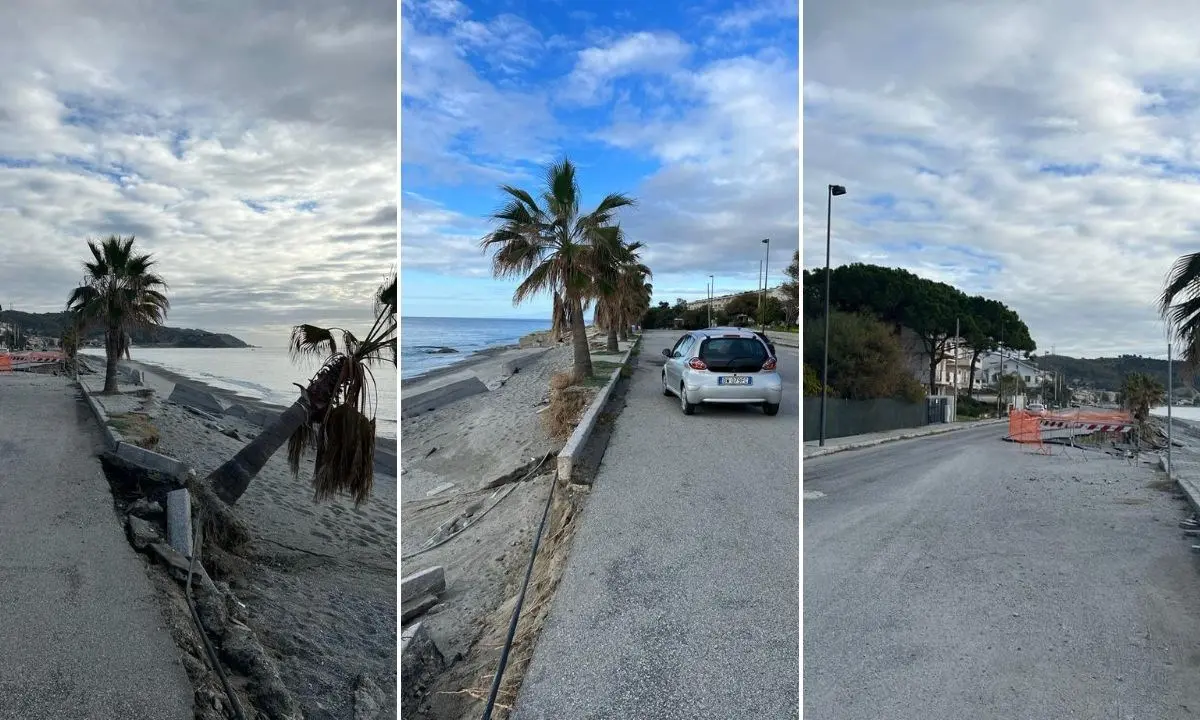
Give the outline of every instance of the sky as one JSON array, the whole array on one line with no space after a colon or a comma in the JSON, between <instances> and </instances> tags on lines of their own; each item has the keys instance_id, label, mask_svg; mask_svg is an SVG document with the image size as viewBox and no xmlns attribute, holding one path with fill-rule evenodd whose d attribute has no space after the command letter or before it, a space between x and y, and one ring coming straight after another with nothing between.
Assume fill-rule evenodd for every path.
<instances>
[{"instance_id":1,"label":"sky","mask_svg":"<svg viewBox=\"0 0 1200 720\"><path fill-rule=\"evenodd\" d=\"M1037 3L844 0L806 4L803 21L804 125L804 266L811 269L824 266L827 184L843 184L849 193L833 200L832 262L835 266L855 261L905 267L921 275L1005 302L1025 319L1040 350L1089 357L1131 354L1166 357L1166 330L1154 307L1168 270L1179 255L1196 250L1200 205L1200 116L1200 45L1193 30L1200 22L1200 3L1162 0L1148 3L1049 0Z\"/></svg>"},{"instance_id":2,"label":"sky","mask_svg":"<svg viewBox=\"0 0 1200 720\"><path fill-rule=\"evenodd\" d=\"M703 297L711 273L717 294L758 287L759 261L766 258L772 286L785 281L784 270L799 246L799 25L796 0L643 2L575 2L567 0L401 0L401 315L410 316L549 318L551 301L546 295L513 307L514 281L496 280L478 242L494 227L487 218L501 203L502 183L537 191L547 165L566 156L576 165L587 212L608 192L632 194L639 204L618 216L629 240L644 242L643 261L653 270L654 302Z\"/></svg>"},{"instance_id":3,"label":"sky","mask_svg":"<svg viewBox=\"0 0 1200 720\"><path fill-rule=\"evenodd\" d=\"M396 262L397 169L396 4L390 0L351 0L332 4L315 0L216 0L212 2L95 3L84 0L6 0L0 28L0 234L0 306L34 312L60 311L81 277L87 239L134 234L138 248L153 254L169 287L168 325L232 333L257 345L284 345L291 325L304 322L367 329L372 319L372 293Z\"/></svg>"}]
</instances>

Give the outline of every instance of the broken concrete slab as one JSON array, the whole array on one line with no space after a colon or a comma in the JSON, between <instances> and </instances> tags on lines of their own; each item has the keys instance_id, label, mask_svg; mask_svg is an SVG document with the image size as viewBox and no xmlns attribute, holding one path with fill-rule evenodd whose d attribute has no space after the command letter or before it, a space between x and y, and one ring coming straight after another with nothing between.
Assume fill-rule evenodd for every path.
<instances>
[{"instance_id":1,"label":"broken concrete slab","mask_svg":"<svg viewBox=\"0 0 1200 720\"><path fill-rule=\"evenodd\" d=\"M434 566L404 577L401 581L401 597L403 602L405 598L417 598L426 594L439 594L445 590L446 585L444 568L440 566Z\"/></svg>"},{"instance_id":2,"label":"broken concrete slab","mask_svg":"<svg viewBox=\"0 0 1200 720\"><path fill-rule=\"evenodd\" d=\"M416 713L418 702L445 666L445 659L420 621L402 630L401 637L401 704L401 717L405 720L413 717Z\"/></svg>"},{"instance_id":3,"label":"broken concrete slab","mask_svg":"<svg viewBox=\"0 0 1200 720\"><path fill-rule=\"evenodd\" d=\"M210 413L223 416L226 408L216 396L208 392L183 383L177 383L167 400L178 405L189 406Z\"/></svg>"},{"instance_id":4,"label":"broken concrete slab","mask_svg":"<svg viewBox=\"0 0 1200 720\"><path fill-rule=\"evenodd\" d=\"M151 545L162 540L162 536L157 527L153 524L141 518L131 514L126 517L130 542L138 551L145 550Z\"/></svg>"},{"instance_id":5,"label":"broken concrete slab","mask_svg":"<svg viewBox=\"0 0 1200 720\"><path fill-rule=\"evenodd\" d=\"M167 494L167 532L169 545L187 559L192 555L192 544L193 540L190 492L186 489L178 489Z\"/></svg>"},{"instance_id":6,"label":"broken concrete slab","mask_svg":"<svg viewBox=\"0 0 1200 720\"><path fill-rule=\"evenodd\" d=\"M401 608L401 624L406 623L424 614L429 610L438 604L438 597L433 594L427 594L407 602L403 602Z\"/></svg>"},{"instance_id":7,"label":"broken concrete slab","mask_svg":"<svg viewBox=\"0 0 1200 720\"><path fill-rule=\"evenodd\" d=\"M431 386L419 386L409 393L402 392L401 401L401 418L410 417L440 408L467 397L487 392L488 388L474 373L463 372L441 378L438 384Z\"/></svg>"}]
</instances>

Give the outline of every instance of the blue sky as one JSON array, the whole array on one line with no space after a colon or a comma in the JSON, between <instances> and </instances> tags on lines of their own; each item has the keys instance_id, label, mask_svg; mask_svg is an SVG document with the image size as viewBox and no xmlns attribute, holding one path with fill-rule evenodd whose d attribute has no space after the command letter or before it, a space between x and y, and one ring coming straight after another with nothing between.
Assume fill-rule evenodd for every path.
<instances>
[{"instance_id":1,"label":"blue sky","mask_svg":"<svg viewBox=\"0 0 1200 720\"><path fill-rule=\"evenodd\" d=\"M396 261L397 173L396 6L374 0L352 0L333 5L315 0L194 3L172 0L149 3L99 3L63 0L52 3L7 2L0 32L0 236L0 305L29 312L60 311L81 276L87 240L111 234L136 235L140 247L156 256L173 302L167 324L233 333L259 345L285 345L291 325L304 322L368 328L372 317L371 293Z\"/></svg>"},{"instance_id":2,"label":"blue sky","mask_svg":"<svg viewBox=\"0 0 1200 720\"><path fill-rule=\"evenodd\" d=\"M1196 251L1200 201L1200 45L1194 38L1200 7L1191 1L1159 0L1147 6L1114 1L1053 0L1037 3L900 0L891 4L846 0L806 4L804 20L804 266L813 269L825 264L826 185L845 184L849 194L834 199L832 264L860 261L899 267L1004 301L1020 313L1042 349L1092 357L1128 353L1166 357L1165 328L1153 308L1167 271L1179 254Z\"/></svg>"},{"instance_id":3,"label":"blue sky","mask_svg":"<svg viewBox=\"0 0 1200 720\"><path fill-rule=\"evenodd\" d=\"M640 205L620 218L629 238L646 243L644 258L654 272L655 301L702 297L709 274L716 274L717 292L755 289L763 237L771 237L771 284L779 283L799 239L799 100L797 3L793 2L620 2L403 0L401 20L401 177L402 315L548 318L548 297L512 307L513 282L494 280L478 242L491 228L485 217L500 203L499 184L536 188L546 164L566 155L577 165L586 207L610 191L632 193Z\"/></svg>"}]
</instances>

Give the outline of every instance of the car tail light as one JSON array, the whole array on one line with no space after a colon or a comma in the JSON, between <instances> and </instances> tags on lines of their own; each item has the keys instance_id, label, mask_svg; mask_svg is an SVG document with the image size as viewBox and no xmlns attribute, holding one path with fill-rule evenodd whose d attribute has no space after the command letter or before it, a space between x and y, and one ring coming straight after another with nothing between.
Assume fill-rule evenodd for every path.
<instances>
[{"instance_id":1,"label":"car tail light","mask_svg":"<svg viewBox=\"0 0 1200 720\"><path fill-rule=\"evenodd\" d=\"M762 368L763 371L775 371L777 364L777 360L773 357L769 357L763 365Z\"/></svg>"},{"instance_id":2,"label":"car tail light","mask_svg":"<svg viewBox=\"0 0 1200 720\"><path fill-rule=\"evenodd\" d=\"M688 361L688 365L691 369L698 370L706 370L707 366L705 362L701 359L697 357L693 357Z\"/></svg>"}]
</instances>

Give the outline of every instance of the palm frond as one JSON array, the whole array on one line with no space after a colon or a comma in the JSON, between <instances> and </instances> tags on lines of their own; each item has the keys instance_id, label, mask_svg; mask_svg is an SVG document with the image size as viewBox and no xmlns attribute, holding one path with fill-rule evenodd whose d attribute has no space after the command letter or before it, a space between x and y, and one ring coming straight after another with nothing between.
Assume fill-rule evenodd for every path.
<instances>
[{"instance_id":1,"label":"palm frond","mask_svg":"<svg viewBox=\"0 0 1200 720\"><path fill-rule=\"evenodd\" d=\"M339 328L325 328L308 324L303 324L293 327L289 343L289 352L293 358L308 357L319 357L328 358L337 354L339 350L334 334Z\"/></svg>"}]
</instances>

